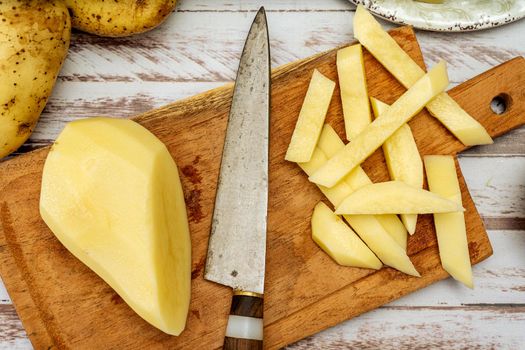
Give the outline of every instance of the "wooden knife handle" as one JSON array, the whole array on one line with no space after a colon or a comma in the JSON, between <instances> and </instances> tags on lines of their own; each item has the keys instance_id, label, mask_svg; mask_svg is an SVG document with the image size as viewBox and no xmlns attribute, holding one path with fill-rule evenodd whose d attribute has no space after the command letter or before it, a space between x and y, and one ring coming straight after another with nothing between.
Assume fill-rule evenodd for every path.
<instances>
[{"instance_id":1,"label":"wooden knife handle","mask_svg":"<svg viewBox=\"0 0 525 350\"><path fill-rule=\"evenodd\" d=\"M239 291L234 291L223 348L226 350L263 350L263 296L259 294L255 293Z\"/></svg>"}]
</instances>

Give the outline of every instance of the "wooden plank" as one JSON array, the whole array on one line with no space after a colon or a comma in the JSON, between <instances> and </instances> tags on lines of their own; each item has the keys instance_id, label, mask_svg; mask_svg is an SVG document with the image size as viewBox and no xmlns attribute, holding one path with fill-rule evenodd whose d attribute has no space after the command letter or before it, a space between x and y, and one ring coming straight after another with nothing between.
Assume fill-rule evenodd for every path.
<instances>
[{"instance_id":1,"label":"wooden plank","mask_svg":"<svg viewBox=\"0 0 525 350\"><path fill-rule=\"evenodd\" d=\"M230 81L234 79L242 47L252 16L242 12L222 13L205 12L201 13L182 12L174 13L159 29L131 38L103 38L77 32L72 35L70 52L59 78L68 81L176 81L181 82ZM442 58L448 61L452 83L460 83L500 63L525 53L525 48L516 40L525 34L525 26L517 22L487 31L464 34L433 33L418 31L417 35L427 64L433 64ZM352 12L277 12L268 14L273 66L285 64L347 43L352 40ZM391 28L395 25L383 21L385 27Z\"/></svg>"},{"instance_id":2,"label":"wooden plank","mask_svg":"<svg viewBox=\"0 0 525 350\"><path fill-rule=\"evenodd\" d=\"M512 131L496 139L493 145L487 145L475 147L466 151L461 154L462 158L466 157L495 156L502 156L525 155L525 129L523 127Z\"/></svg>"},{"instance_id":3,"label":"wooden plank","mask_svg":"<svg viewBox=\"0 0 525 350\"><path fill-rule=\"evenodd\" d=\"M521 349L525 341L525 305L516 305L485 307L424 307L420 308L386 307L372 311L357 318L346 322L314 336L306 338L287 348L291 350L322 349L433 349L441 348L452 349Z\"/></svg>"},{"instance_id":4,"label":"wooden plank","mask_svg":"<svg viewBox=\"0 0 525 350\"><path fill-rule=\"evenodd\" d=\"M489 30L467 33L448 33L426 32L418 31L417 34L422 46L423 55L427 64L437 62L441 59L445 59L453 67L453 81L460 82L470 78L472 76L512 57L521 56L525 55L525 47L520 44L520 33L525 32L525 27L522 22L516 22L507 25Z\"/></svg>"},{"instance_id":5,"label":"wooden plank","mask_svg":"<svg viewBox=\"0 0 525 350\"><path fill-rule=\"evenodd\" d=\"M509 217L510 218L502 217L493 217L487 216L489 217L483 217L483 220L486 227L490 227L494 229L522 230L525 225L525 218L521 218Z\"/></svg>"},{"instance_id":6,"label":"wooden plank","mask_svg":"<svg viewBox=\"0 0 525 350\"><path fill-rule=\"evenodd\" d=\"M525 218L525 206L523 205L525 198L525 157L517 156L515 157L488 157L484 158L464 157L460 158L460 164L465 178L469 186L470 192L478 209L483 216L490 217Z\"/></svg>"},{"instance_id":7,"label":"wooden plank","mask_svg":"<svg viewBox=\"0 0 525 350\"><path fill-rule=\"evenodd\" d=\"M435 348L459 349L472 348L486 349L495 348L519 349L525 340L522 330L525 326L525 310L523 306L500 305L480 306L471 307L432 307L410 308L385 306L325 331L306 338L286 348L295 350L356 348L361 349L386 349L391 347L416 349ZM32 348L20 323L6 316L14 313L14 307L0 309L0 324L9 325L9 339L3 338L0 349L28 350Z\"/></svg>"},{"instance_id":8,"label":"wooden plank","mask_svg":"<svg viewBox=\"0 0 525 350\"><path fill-rule=\"evenodd\" d=\"M0 334L1 340L0 345L0 349L18 350L25 349L32 349L31 344L13 306L2 304L0 307Z\"/></svg>"},{"instance_id":9,"label":"wooden plank","mask_svg":"<svg viewBox=\"0 0 525 350\"><path fill-rule=\"evenodd\" d=\"M476 304L516 303L521 304L525 299L525 259L523 259L523 252L525 248L524 231L489 231L489 237L494 250L494 256L473 267L475 289L472 290L463 286L458 282L450 278L399 299L388 305L411 307L416 306L462 306Z\"/></svg>"},{"instance_id":10,"label":"wooden plank","mask_svg":"<svg viewBox=\"0 0 525 350\"><path fill-rule=\"evenodd\" d=\"M177 5L177 11L200 12L244 12L249 11L253 12L258 10L260 6L264 6L267 12L280 11L314 11L318 12L323 11L352 11L356 7L348 1L334 0L325 0L317 2L305 1L288 0L273 2L258 0L250 0L246 1L240 0L233 1L215 0L210 0L202 2L182 1Z\"/></svg>"},{"instance_id":11,"label":"wooden plank","mask_svg":"<svg viewBox=\"0 0 525 350\"><path fill-rule=\"evenodd\" d=\"M56 86L55 90L42 115L41 120L33 134L31 140L36 143L48 142L54 140L67 122L78 119L101 115L123 117L130 117L194 95L201 92L215 88L225 84L221 82L205 82L201 83L159 82L130 83L114 82L99 83L93 82L66 82Z\"/></svg>"}]
</instances>

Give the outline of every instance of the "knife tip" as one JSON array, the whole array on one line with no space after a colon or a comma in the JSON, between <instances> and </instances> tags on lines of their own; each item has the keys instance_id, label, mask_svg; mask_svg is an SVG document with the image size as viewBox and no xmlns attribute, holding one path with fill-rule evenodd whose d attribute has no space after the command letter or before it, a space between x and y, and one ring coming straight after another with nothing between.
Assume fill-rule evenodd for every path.
<instances>
[{"instance_id":1,"label":"knife tip","mask_svg":"<svg viewBox=\"0 0 525 350\"><path fill-rule=\"evenodd\" d=\"M256 17L256 18L261 17L263 17L266 22L266 14L264 6L261 6L258 11Z\"/></svg>"}]
</instances>

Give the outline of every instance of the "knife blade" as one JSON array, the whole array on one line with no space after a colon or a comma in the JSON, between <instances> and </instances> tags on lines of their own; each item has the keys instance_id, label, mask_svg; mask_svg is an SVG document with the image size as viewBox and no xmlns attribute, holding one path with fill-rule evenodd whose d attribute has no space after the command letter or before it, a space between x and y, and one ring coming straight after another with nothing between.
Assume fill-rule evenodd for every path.
<instances>
[{"instance_id":1,"label":"knife blade","mask_svg":"<svg viewBox=\"0 0 525 350\"><path fill-rule=\"evenodd\" d=\"M268 31L264 7L260 8L250 28L241 57L236 79L225 138L210 236L204 278L233 288L234 294L224 344L224 349L234 349L247 344L252 348L259 348L262 344L262 296L264 289L264 279L267 221L268 193L269 114L270 106L270 57Z\"/></svg>"}]
</instances>

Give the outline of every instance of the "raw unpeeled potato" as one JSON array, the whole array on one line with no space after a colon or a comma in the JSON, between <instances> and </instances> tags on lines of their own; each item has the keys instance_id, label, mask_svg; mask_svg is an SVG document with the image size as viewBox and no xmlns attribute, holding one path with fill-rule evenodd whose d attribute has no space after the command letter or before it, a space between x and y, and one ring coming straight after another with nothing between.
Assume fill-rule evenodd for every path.
<instances>
[{"instance_id":1,"label":"raw unpeeled potato","mask_svg":"<svg viewBox=\"0 0 525 350\"><path fill-rule=\"evenodd\" d=\"M125 36L147 31L162 23L173 10L176 4L175 0L47 0L24 1L8 0L0 2L0 75L0 159L16 150L29 138L51 93L57 76L68 50L71 30L71 25L75 28L91 33L103 36Z\"/></svg>"},{"instance_id":2,"label":"raw unpeeled potato","mask_svg":"<svg viewBox=\"0 0 525 350\"><path fill-rule=\"evenodd\" d=\"M0 158L4 157L17 149L29 138L52 91L57 76L68 50L70 38L70 23L68 11L62 1L4 1L0 2L0 139Z\"/></svg>"},{"instance_id":3,"label":"raw unpeeled potato","mask_svg":"<svg viewBox=\"0 0 525 350\"><path fill-rule=\"evenodd\" d=\"M146 129L131 120L104 118L92 118L69 123L53 145L46 160L43 173L40 204L40 213L45 222L64 246L112 287L134 311L151 324L168 334L177 335L184 329L190 301L191 261L191 246L185 204L177 167L165 145Z\"/></svg>"},{"instance_id":4,"label":"raw unpeeled potato","mask_svg":"<svg viewBox=\"0 0 525 350\"><path fill-rule=\"evenodd\" d=\"M122 36L126 36L147 31L162 23L173 10L176 4L176 0L69 0L65 0L66 4L70 11L71 15L71 19L73 27L92 34L115 37Z\"/></svg>"}]
</instances>

